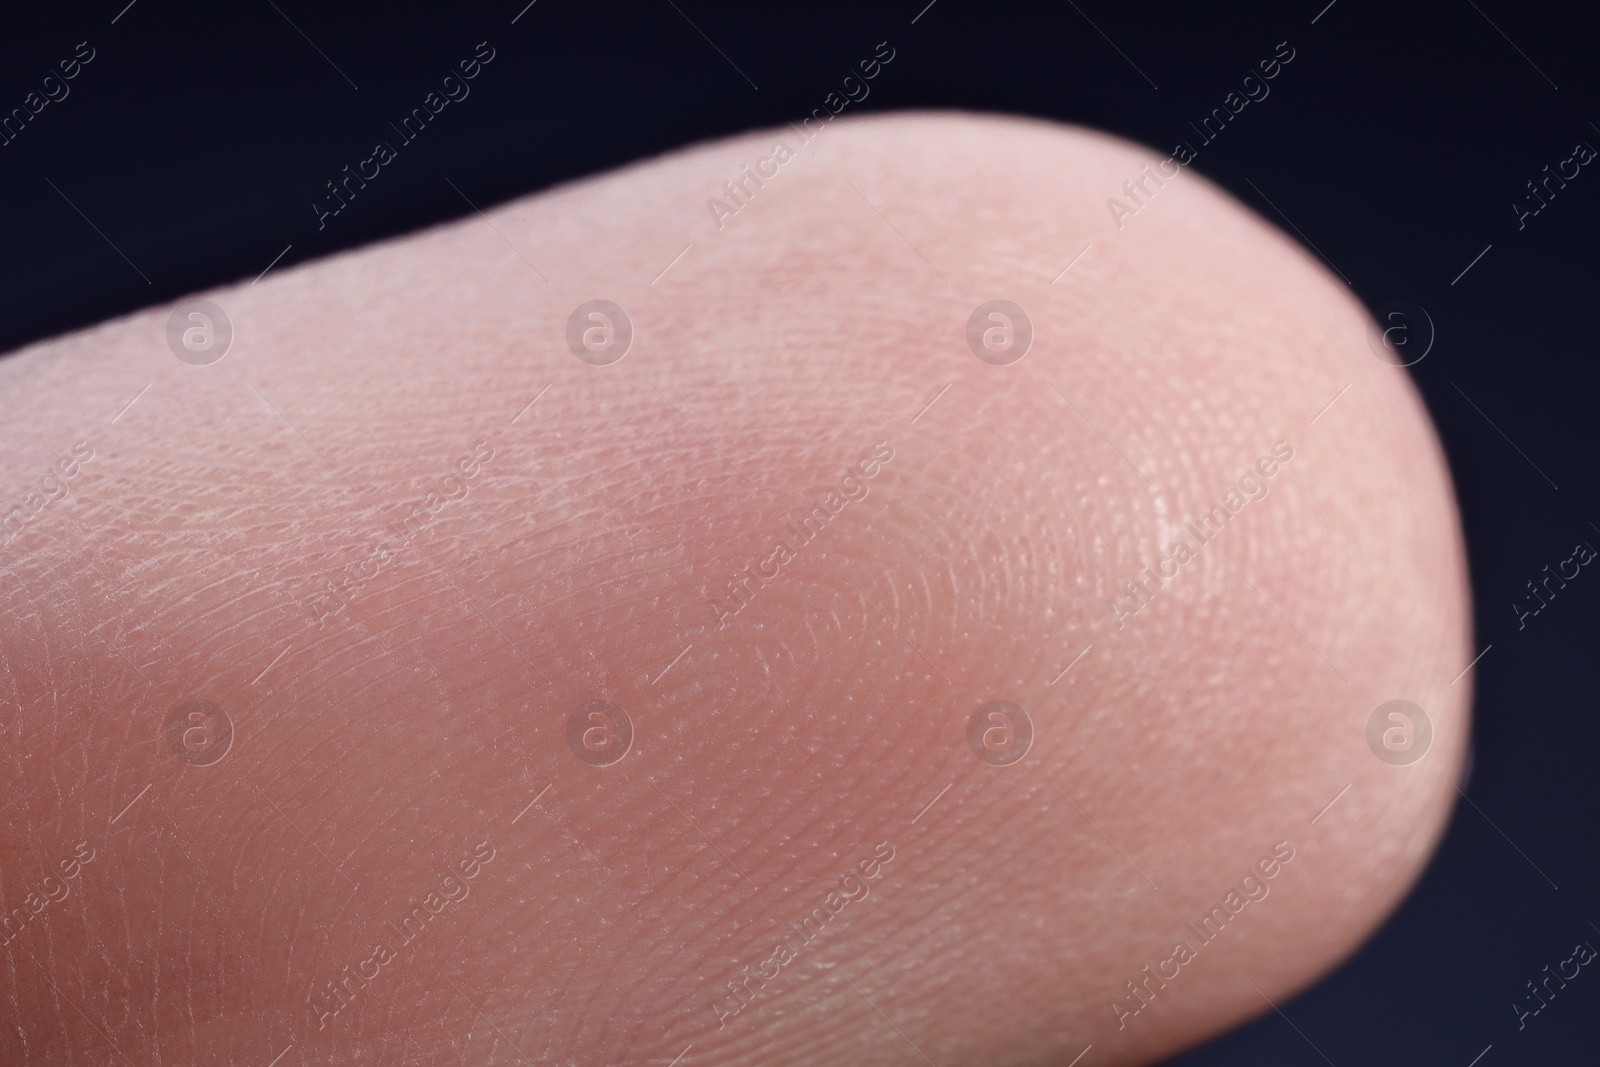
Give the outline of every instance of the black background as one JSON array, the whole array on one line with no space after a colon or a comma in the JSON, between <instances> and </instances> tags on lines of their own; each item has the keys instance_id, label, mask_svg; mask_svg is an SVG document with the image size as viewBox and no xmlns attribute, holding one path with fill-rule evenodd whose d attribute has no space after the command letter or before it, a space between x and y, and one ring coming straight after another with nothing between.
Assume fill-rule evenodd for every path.
<instances>
[{"instance_id":1,"label":"black background","mask_svg":"<svg viewBox=\"0 0 1600 1067\"><path fill-rule=\"evenodd\" d=\"M289 245L277 268L470 212L501 201L681 145L804 116L882 39L898 51L857 111L935 107L1006 111L1094 125L1169 152L1281 40L1297 51L1271 90L1202 153L1195 167L1316 249L1372 308L1402 298L1428 310L1438 338L1413 372L1445 442L1463 507L1477 606L1478 690L1474 769L1440 854L1402 908L1354 958L1302 997L1177 1062L1188 1064L1432 1064L1485 1066L1593 1062L1600 977L1586 970L1520 1032L1511 1002L1583 939L1600 946L1600 878L1592 834L1600 792L1593 690L1600 579L1583 574L1521 630L1512 603L1583 540L1600 545L1590 356L1600 167L1589 166L1521 230L1511 204L1582 140L1600 148L1593 35L1580 7L1463 0L1403 12L1369 0L1178 8L1101 0L1036 7L986 0L758 5L679 0L527 3L344 7L290 0L241 0L228 6L113 0L0 16L0 113L11 110L86 39L96 58L0 154L0 351L221 283L256 277ZM498 50L470 95L320 232L310 204L481 40Z\"/></svg>"}]
</instances>

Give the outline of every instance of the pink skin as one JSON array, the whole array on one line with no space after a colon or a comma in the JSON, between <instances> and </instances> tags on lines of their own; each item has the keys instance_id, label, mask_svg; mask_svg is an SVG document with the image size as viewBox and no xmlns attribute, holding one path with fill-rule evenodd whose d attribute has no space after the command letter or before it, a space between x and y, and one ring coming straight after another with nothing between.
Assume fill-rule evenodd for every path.
<instances>
[{"instance_id":1,"label":"pink skin","mask_svg":"<svg viewBox=\"0 0 1600 1067\"><path fill-rule=\"evenodd\" d=\"M1190 172L1169 180L1118 229L1105 202L1159 156L1081 129L965 116L915 115L836 123L803 148L786 128L698 147L453 224L211 293L236 333L221 362L190 367L166 348L167 306L23 350L0 363L0 485L26 512L3 551L1 900L13 926L0 969L0 1061L24 1063L324 1063L643 1062L697 1064L1065 1064L1092 1043L1082 1067L1149 1062L1267 1010L1352 952L1409 888L1441 834L1467 739L1471 646L1462 542L1440 450L1406 374L1373 358L1360 305L1299 247ZM567 351L567 317L593 297L625 307L636 335L620 363L594 367ZM967 350L967 317L991 298L1025 307L1035 338L1021 362L992 367ZM1372 709L1397 697L1425 707L1435 736L1420 763L1390 766L1365 741ZM967 748L968 717L995 698L1027 711L1035 739L1020 763L991 767ZM568 746L568 718L594 698L625 708L635 736L619 763L591 767ZM177 759L162 732L172 708L200 698L224 710L232 748L208 766ZM1292 453L1206 544L1185 530L1279 442ZM781 140L800 150L717 227L706 199ZM1277 847L1292 852L1208 944L1188 929ZM27 492L79 440L94 452L34 511ZM409 945L388 929L416 906L428 923ZM815 505L828 521L809 539L784 526ZM791 927L820 907L828 921L808 943ZM1137 613L1122 583L1145 581Z\"/></svg>"}]
</instances>

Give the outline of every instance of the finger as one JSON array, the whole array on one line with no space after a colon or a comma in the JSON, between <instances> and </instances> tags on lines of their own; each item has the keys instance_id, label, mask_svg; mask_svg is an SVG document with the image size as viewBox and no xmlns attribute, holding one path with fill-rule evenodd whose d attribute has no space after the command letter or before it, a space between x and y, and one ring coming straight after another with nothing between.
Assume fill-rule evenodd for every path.
<instances>
[{"instance_id":1,"label":"finger","mask_svg":"<svg viewBox=\"0 0 1600 1067\"><path fill-rule=\"evenodd\" d=\"M1016 1063L1143 1063L1265 1010L1353 950L1412 882L1441 831L1466 738L1467 592L1454 504L1437 443L1404 373L1372 356L1361 306L1299 248L1200 179L1113 139L1047 125L945 115L837 123L806 145L787 130L736 138L554 191L463 222L208 294L19 352L3 363L5 463L16 500L4 520L8 801L3 825L8 1057L309 1062Z\"/></svg>"}]
</instances>

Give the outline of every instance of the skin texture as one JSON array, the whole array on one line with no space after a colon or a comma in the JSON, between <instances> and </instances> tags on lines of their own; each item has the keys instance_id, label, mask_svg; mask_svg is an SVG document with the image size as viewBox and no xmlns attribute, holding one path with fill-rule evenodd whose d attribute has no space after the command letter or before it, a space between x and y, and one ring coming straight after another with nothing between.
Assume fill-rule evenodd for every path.
<instances>
[{"instance_id":1,"label":"skin texture","mask_svg":"<svg viewBox=\"0 0 1600 1067\"><path fill-rule=\"evenodd\" d=\"M1190 172L1168 181L1119 229L1105 199L1159 158L1149 150L1073 128L935 114L837 121L806 146L787 128L707 145L529 198L479 217L209 293L232 321L231 350L209 367L174 359L164 334L170 305L14 353L0 364L5 508L84 441L65 495L30 512L3 551L0 903L59 897L19 923L0 953L0 1059L9 1064L1136 1064L1173 1052L1281 1003L1358 946L1408 889L1441 834L1466 746L1472 652L1464 553L1442 454L1405 373L1373 357L1366 314L1304 251ZM1035 331L1027 356L1007 367L975 357L965 338L980 303L1004 298L1025 308ZM567 318L583 300L620 304L635 330L619 363L590 366L567 346ZM224 757L198 766L175 756L163 727L176 706L201 698L223 709L234 735ZM1402 697L1427 710L1432 748L1418 763L1382 762L1367 745L1373 709ZM631 718L632 746L619 762L593 767L568 742L568 721L587 700L609 700ZM968 718L998 698L1028 713L1033 746L1018 763L980 761L967 741ZM1258 458L1293 450L1207 544L1182 527L1219 502ZM1187 924L1223 900L1263 857L1293 855L1207 944ZM785 140L797 155L719 221L706 199ZM1133 614L1112 600L1186 538L1193 555ZM1125 987L1187 943L1194 954L1143 1008ZM788 541L793 554L767 582L726 583ZM386 925L423 906L425 931L407 945ZM740 988L784 938L796 958ZM813 538L788 531L813 506L829 512ZM790 926L823 909L809 942Z\"/></svg>"}]
</instances>

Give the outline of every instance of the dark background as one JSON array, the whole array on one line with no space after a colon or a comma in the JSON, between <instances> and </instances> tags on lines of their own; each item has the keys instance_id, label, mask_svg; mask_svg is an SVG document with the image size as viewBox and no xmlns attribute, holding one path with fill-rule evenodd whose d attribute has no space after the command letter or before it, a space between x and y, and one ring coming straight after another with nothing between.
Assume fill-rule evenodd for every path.
<instances>
[{"instance_id":1,"label":"dark background","mask_svg":"<svg viewBox=\"0 0 1600 1067\"><path fill-rule=\"evenodd\" d=\"M1311 990L1247 1027L1176 1061L1185 1064L1431 1064L1488 1066L1593 1062L1600 977L1589 967L1519 1033L1511 1001L1582 939L1600 946L1600 880L1593 835L1600 796L1594 704L1600 581L1586 570L1520 631L1512 603L1583 540L1598 545L1592 343L1600 166L1590 165L1520 231L1511 204L1582 140L1598 147L1595 38L1581 7L1463 0L1403 12L1369 0L1177 8L1093 0L1037 7L987 0L741 4L704 0L597 2L526 0L404 8L242 0L228 6L112 0L0 18L0 114L8 113L86 39L95 59L0 154L0 351L215 285L291 264L470 212L463 195L481 207L685 144L806 115L882 39L899 53L854 111L932 107L997 110L1089 124L1169 150L1282 40L1297 50L1293 64L1199 157L1196 167L1322 254L1372 308L1402 298L1428 310L1438 338L1413 372L1445 442L1461 497L1477 600L1478 694L1474 770L1441 852L1414 893L1360 954ZM498 51L471 91L320 233L311 206L324 189L483 39Z\"/></svg>"}]
</instances>

